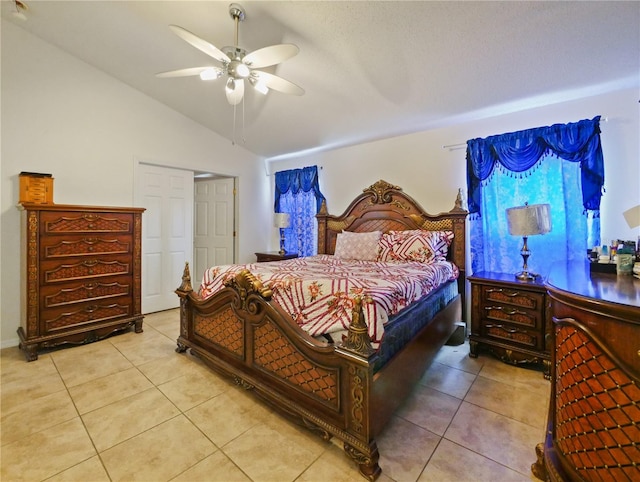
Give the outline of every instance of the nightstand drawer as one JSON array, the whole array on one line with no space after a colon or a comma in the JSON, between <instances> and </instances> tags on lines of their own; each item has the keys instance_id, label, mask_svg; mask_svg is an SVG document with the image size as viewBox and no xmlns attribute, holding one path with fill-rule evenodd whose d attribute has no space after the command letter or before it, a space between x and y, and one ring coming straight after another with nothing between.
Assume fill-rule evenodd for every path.
<instances>
[{"instance_id":1,"label":"nightstand drawer","mask_svg":"<svg viewBox=\"0 0 640 482\"><path fill-rule=\"evenodd\" d=\"M520 289L516 289L500 287L483 286L482 293L482 299L484 303L492 302L494 303L515 306L535 312L539 312L543 308L544 302L544 294L530 291L524 291Z\"/></svg>"},{"instance_id":2,"label":"nightstand drawer","mask_svg":"<svg viewBox=\"0 0 640 482\"><path fill-rule=\"evenodd\" d=\"M289 253L281 254L278 252L255 252L257 262L263 262L280 261L297 258L299 254L295 253Z\"/></svg>"},{"instance_id":3,"label":"nightstand drawer","mask_svg":"<svg viewBox=\"0 0 640 482\"><path fill-rule=\"evenodd\" d=\"M490 339L505 341L533 349L544 349L540 332L522 329L513 325L489 322L485 322L482 329L481 335Z\"/></svg>"},{"instance_id":4,"label":"nightstand drawer","mask_svg":"<svg viewBox=\"0 0 640 482\"><path fill-rule=\"evenodd\" d=\"M534 329L539 329L542 323L541 314L540 312L507 305L491 304L482 306L483 319L487 321L500 322L509 322Z\"/></svg>"}]
</instances>

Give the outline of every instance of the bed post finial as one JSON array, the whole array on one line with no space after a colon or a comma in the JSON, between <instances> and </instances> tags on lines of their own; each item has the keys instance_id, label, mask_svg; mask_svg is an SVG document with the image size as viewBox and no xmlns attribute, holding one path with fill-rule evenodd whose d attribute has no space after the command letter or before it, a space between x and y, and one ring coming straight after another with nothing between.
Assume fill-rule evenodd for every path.
<instances>
[{"instance_id":1,"label":"bed post finial","mask_svg":"<svg viewBox=\"0 0 640 482\"><path fill-rule=\"evenodd\" d=\"M371 340L368 333L368 329L364 319L362 308L362 298L358 296L354 298L354 306L352 312L352 319L348 329L348 334L346 340L343 341L342 346L345 349L367 357L367 358L375 352L371 345Z\"/></svg>"},{"instance_id":2,"label":"bed post finial","mask_svg":"<svg viewBox=\"0 0 640 482\"><path fill-rule=\"evenodd\" d=\"M459 188L454 206L455 207L451 210L454 212L466 211L465 207L464 206L464 200L463 189Z\"/></svg>"},{"instance_id":3,"label":"bed post finial","mask_svg":"<svg viewBox=\"0 0 640 482\"><path fill-rule=\"evenodd\" d=\"M193 290L191 283L190 273L189 269L189 265L188 260L186 263L185 261L185 266L182 277L182 282L180 286L176 291L183 292L192 292Z\"/></svg>"}]
</instances>

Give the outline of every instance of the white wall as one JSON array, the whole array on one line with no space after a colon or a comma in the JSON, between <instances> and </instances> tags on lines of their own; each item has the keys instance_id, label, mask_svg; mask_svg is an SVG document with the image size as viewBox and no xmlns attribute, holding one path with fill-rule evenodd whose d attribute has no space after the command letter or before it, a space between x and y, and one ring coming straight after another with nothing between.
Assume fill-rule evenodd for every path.
<instances>
[{"instance_id":1,"label":"white wall","mask_svg":"<svg viewBox=\"0 0 640 482\"><path fill-rule=\"evenodd\" d=\"M627 89L614 92L461 124L290 159L268 162L268 170L272 174L280 170L316 165L321 169L319 176L321 189L327 200L328 209L331 214L341 214L356 195L364 188L381 179L400 186L431 213L451 210L459 187L466 193L466 147L450 150L442 146L463 143L470 139L554 124L572 122L601 115L608 122L601 122L601 138L605 163L605 191L601 205L601 226L602 240L607 242L615 238L636 240L640 234L640 228L630 229L622 216L622 212L640 203L640 114L638 89Z\"/></svg>"},{"instance_id":2,"label":"white wall","mask_svg":"<svg viewBox=\"0 0 640 482\"><path fill-rule=\"evenodd\" d=\"M18 200L18 174L22 171L51 173L54 177L54 203L62 204L133 206L133 176L135 160L152 161L162 165L224 174L239 177L239 262L255 260L253 253L265 249L264 233L272 231L270 219L270 179L265 176L263 162L258 157L122 83L7 22L2 21L1 92L1 171L0 175L1 239L0 341L3 347L18 344L16 331L20 323L19 293L24 284L19 262L20 244Z\"/></svg>"}]
</instances>

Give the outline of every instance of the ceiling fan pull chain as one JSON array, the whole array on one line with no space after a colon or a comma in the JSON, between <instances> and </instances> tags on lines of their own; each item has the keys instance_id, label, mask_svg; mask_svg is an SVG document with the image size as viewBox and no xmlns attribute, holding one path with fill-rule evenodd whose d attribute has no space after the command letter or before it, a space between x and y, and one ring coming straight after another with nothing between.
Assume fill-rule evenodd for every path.
<instances>
[{"instance_id":1,"label":"ceiling fan pull chain","mask_svg":"<svg viewBox=\"0 0 640 482\"><path fill-rule=\"evenodd\" d=\"M232 140L232 145L236 146L235 145L235 141L236 123L236 112L237 104L233 106L233 121Z\"/></svg>"},{"instance_id":2,"label":"ceiling fan pull chain","mask_svg":"<svg viewBox=\"0 0 640 482\"><path fill-rule=\"evenodd\" d=\"M245 101L243 96L242 103L242 143L245 144L246 144L245 133Z\"/></svg>"}]
</instances>

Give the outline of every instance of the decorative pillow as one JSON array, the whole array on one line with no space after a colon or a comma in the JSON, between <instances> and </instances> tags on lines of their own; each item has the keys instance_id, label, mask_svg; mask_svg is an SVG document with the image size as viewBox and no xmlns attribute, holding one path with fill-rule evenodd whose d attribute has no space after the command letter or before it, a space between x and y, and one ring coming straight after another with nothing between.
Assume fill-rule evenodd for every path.
<instances>
[{"instance_id":1,"label":"decorative pillow","mask_svg":"<svg viewBox=\"0 0 640 482\"><path fill-rule=\"evenodd\" d=\"M408 261L429 262L445 260L448 252L448 248L453 240L453 231L447 231L405 230L407 231L391 231L382 235L379 244L379 253L378 260L383 261Z\"/></svg>"},{"instance_id":2,"label":"decorative pillow","mask_svg":"<svg viewBox=\"0 0 640 482\"><path fill-rule=\"evenodd\" d=\"M337 234L336 247L333 255L339 258L376 261L378 256L378 245L382 232L378 231L359 233L343 231Z\"/></svg>"}]
</instances>

